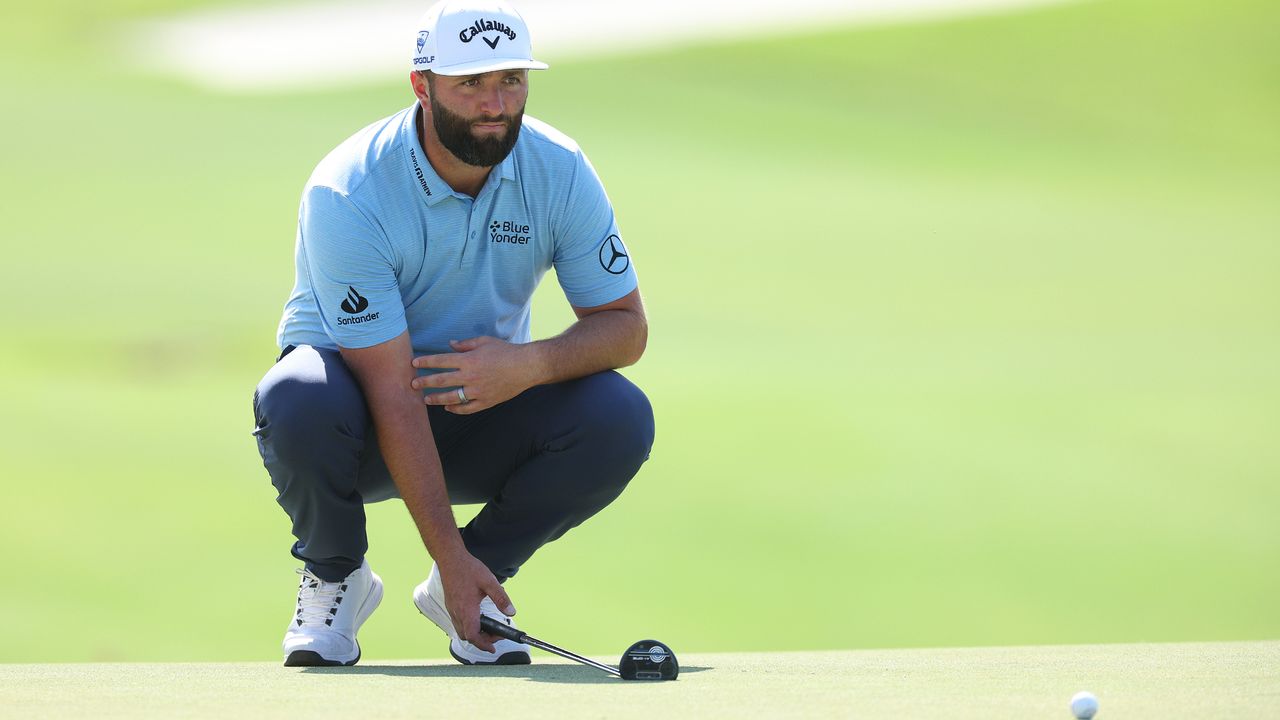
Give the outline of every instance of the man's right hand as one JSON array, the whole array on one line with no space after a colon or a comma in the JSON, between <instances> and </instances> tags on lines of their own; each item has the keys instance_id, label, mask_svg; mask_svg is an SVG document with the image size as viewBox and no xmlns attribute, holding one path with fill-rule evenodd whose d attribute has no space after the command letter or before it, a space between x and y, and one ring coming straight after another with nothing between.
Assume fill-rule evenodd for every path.
<instances>
[{"instance_id":1,"label":"man's right hand","mask_svg":"<svg viewBox=\"0 0 1280 720\"><path fill-rule=\"evenodd\" d=\"M481 632L479 606L484 597L488 596L505 615L512 616L517 612L508 595L489 569L473 556L463 551L454 561L443 563L437 560L444 590L446 607L458 636L487 652L495 652L493 642L500 637Z\"/></svg>"}]
</instances>

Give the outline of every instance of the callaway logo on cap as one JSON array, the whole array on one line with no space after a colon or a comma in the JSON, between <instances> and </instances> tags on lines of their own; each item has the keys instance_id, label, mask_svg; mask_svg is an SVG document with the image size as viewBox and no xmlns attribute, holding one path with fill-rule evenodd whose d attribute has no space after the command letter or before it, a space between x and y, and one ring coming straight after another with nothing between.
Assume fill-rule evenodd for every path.
<instances>
[{"instance_id":1,"label":"callaway logo on cap","mask_svg":"<svg viewBox=\"0 0 1280 720\"><path fill-rule=\"evenodd\" d=\"M533 59L527 26L518 12L507 3L500 0L442 0L430 8L420 21L417 28L412 63L412 70L429 70L439 75L458 76L513 69L547 69L548 65Z\"/></svg>"}]
</instances>

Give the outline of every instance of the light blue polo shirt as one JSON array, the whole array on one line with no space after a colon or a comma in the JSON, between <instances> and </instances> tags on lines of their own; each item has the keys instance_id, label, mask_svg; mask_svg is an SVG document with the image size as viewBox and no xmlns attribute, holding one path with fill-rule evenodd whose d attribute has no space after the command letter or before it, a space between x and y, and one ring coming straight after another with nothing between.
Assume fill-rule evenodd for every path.
<instances>
[{"instance_id":1,"label":"light blue polo shirt","mask_svg":"<svg viewBox=\"0 0 1280 720\"><path fill-rule=\"evenodd\" d=\"M365 128L334 149L316 168L303 191L295 250L296 280L279 325L278 345L361 348L385 342L408 330L416 355L450 352L448 341L486 335L517 343L530 342L530 298L545 272L552 266L571 305L590 308L617 300L637 288L637 275L619 233L612 206L596 173L577 144L546 124L526 115L518 141L507 159L493 169L476 199L454 191L437 175L423 152L415 127L418 104Z\"/></svg>"}]
</instances>

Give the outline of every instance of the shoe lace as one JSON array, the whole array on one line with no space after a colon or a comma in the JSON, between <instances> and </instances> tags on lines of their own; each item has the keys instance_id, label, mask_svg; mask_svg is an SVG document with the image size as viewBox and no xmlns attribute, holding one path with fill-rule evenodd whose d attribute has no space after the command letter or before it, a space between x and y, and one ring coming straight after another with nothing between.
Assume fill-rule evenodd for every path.
<instances>
[{"instance_id":1,"label":"shoe lace","mask_svg":"<svg viewBox=\"0 0 1280 720\"><path fill-rule=\"evenodd\" d=\"M310 623L331 626L348 587L345 582L326 582L304 569L296 569L297 573L302 576L298 591L295 623L300 626Z\"/></svg>"}]
</instances>

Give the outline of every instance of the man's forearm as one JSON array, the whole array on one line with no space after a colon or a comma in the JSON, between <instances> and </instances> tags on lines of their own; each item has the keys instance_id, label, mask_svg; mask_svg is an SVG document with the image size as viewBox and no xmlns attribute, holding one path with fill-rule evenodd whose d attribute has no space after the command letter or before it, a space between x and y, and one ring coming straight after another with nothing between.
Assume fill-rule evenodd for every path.
<instances>
[{"instance_id":1,"label":"man's forearm","mask_svg":"<svg viewBox=\"0 0 1280 720\"><path fill-rule=\"evenodd\" d=\"M440 565L448 564L465 552L450 505L440 460L420 393L409 386L413 373L406 360L390 371L344 349L343 355L362 386L378 438L380 449L391 476L417 527L428 552ZM403 356L410 355L406 338Z\"/></svg>"},{"instance_id":2,"label":"man's forearm","mask_svg":"<svg viewBox=\"0 0 1280 720\"><path fill-rule=\"evenodd\" d=\"M429 392L423 400L427 405L442 406L451 413L466 414L481 412L504 402L535 386L565 381L633 364L643 354L647 341L648 325L639 293L638 289L612 302L594 307L573 307L579 319L559 336L520 345L489 336L450 341L452 352L422 356L413 360L413 367L441 371L411 380L411 387L421 390L451 388L446 392Z\"/></svg>"},{"instance_id":3,"label":"man's forearm","mask_svg":"<svg viewBox=\"0 0 1280 720\"><path fill-rule=\"evenodd\" d=\"M394 482L417 527L429 554L440 564L447 564L464 549L449 500L438 451L435 445L426 411L421 403L419 394L414 391L408 399L378 410L371 409L382 455Z\"/></svg>"},{"instance_id":4,"label":"man's forearm","mask_svg":"<svg viewBox=\"0 0 1280 720\"><path fill-rule=\"evenodd\" d=\"M526 349L533 354L538 372L538 381L534 384L547 384L585 376L606 370L629 366L639 360L647 344L647 321L643 312L630 309L611 309L592 313L581 317L560 335L528 344Z\"/></svg>"}]
</instances>

